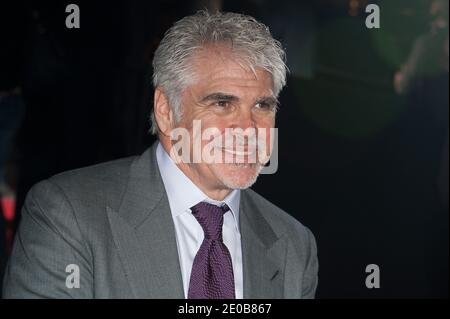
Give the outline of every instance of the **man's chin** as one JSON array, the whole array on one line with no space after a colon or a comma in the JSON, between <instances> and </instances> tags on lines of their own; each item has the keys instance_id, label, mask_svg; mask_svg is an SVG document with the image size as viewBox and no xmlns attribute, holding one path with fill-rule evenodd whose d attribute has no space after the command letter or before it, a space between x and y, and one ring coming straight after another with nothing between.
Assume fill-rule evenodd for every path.
<instances>
[{"instance_id":1,"label":"man's chin","mask_svg":"<svg viewBox=\"0 0 450 319\"><path fill-rule=\"evenodd\" d=\"M231 189L244 189L248 188L253 185L256 181L259 174L261 170L261 165L252 163L253 164L243 163L234 163L230 164L223 164L217 165L217 175L224 185Z\"/></svg>"}]
</instances>

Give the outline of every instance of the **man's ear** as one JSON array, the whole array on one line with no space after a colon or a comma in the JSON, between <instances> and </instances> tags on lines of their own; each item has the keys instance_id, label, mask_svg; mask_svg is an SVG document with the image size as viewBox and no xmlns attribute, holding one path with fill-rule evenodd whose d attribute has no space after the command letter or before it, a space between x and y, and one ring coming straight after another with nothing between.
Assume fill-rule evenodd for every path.
<instances>
[{"instance_id":1,"label":"man's ear","mask_svg":"<svg viewBox=\"0 0 450 319\"><path fill-rule=\"evenodd\" d=\"M157 123L160 133L166 136L170 136L170 130L172 129L173 117L173 113L166 96L160 87L156 87L154 95L154 109L155 119Z\"/></svg>"}]
</instances>

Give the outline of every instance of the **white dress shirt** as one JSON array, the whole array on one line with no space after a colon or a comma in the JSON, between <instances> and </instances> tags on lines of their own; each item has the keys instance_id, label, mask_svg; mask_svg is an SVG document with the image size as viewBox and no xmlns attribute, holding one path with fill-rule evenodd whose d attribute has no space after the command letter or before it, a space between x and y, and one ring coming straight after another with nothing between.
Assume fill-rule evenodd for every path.
<instances>
[{"instance_id":1,"label":"white dress shirt","mask_svg":"<svg viewBox=\"0 0 450 319\"><path fill-rule=\"evenodd\" d=\"M227 247L231 255L234 276L235 288L235 295L237 299L243 299L243 278L242 259L241 238L239 228L239 214L240 190L233 190L222 202L211 199L198 188L178 167L159 142L156 152L157 161L168 198L174 224L175 228L178 252L183 282L185 296L187 299L189 286L190 277L194 259L204 239L204 233L201 226L193 215L190 208L203 201L220 206L225 202L231 210L224 214L223 233L223 242Z\"/></svg>"}]
</instances>

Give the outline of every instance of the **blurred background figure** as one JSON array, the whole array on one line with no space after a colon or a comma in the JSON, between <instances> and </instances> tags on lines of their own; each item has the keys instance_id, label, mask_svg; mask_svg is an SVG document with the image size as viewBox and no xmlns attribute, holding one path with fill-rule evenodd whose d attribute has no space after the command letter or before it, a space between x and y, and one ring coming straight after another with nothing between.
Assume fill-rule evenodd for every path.
<instances>
[{"instance_id":1,"label":"blurred background figure","mask_svg":"<svg viewBox=\"0 0 450 319\"><path fill-rule=\"evenodd\" d=\"M429 185L427 188L437 201L442 209L423 211L428 217L423 219L423 226L433 232L432 236L424 237L425 252L424 256L428 260L434 260L435 268L427 270L429 274L429 289L445 289L442 282L448 282L448 219L449 197L449 46L449 0L431 0L424 3L428 6L428 29L423 33L418 35L413 42L409 53L406 59L394 76L394 88L399 95L403 96L412 115L409 122L410 130L409 138L414 140L414 148L409 148L409 155L418 159L423 166L421 170L409 166L408 168L418 176L418 180Z\"/></svg>"},{"instance_id":2,"label":"blurred background figure","mask_svg":"<svg viewBox=\"0 0 450 319\"><path fill-rule=\"evenodd\" d=\"M24 6L19 2L12 2L0 5L0 127L0 276L2 276L5 262L5 257L9 250L12 238L12 222L14 217L15 195L15 191L17 184L17 161L15 149L15 144L16 135L21 123L25 109L24 101L22 95L22 71L23 63L26 22L24 18Z\"/></svg>"},{"instance_id":3,"label":"blurred background figure","mask_svg":"<svg viewBox=\"0 0 450 319\"><path fill-rule=\"evenodd\" d=\"M449 101L448 96L449 62L449 0L431 0L429 9L430 17L430 28L427 32L418 36L413 45L407 60L395 74L394 81L394 86L397 93L403 95L409 95L411 103L415 103L422 107L430 109L435 115L435 122L436 128L442 130L444 140L442 150L442 159L439 172L436 183L443 206L448 210L449 196L449 188L448 155L449 151L448 147L449 143L448 139Z\"/></svg>"},{"instance_id":4,"label":"blurred background figure","mask_svg":"<svg viewBox=\"0 0 450 319\"><path fill-rule=\"evenodd\" d=\"M400 94L407 94L412 88L416 81L424 78L439 76L448 73L449 65L449 31L448 27L449 3L447 0L432 0L430 3L430 26L428 32L420 35L415 40L408 58L399 71L395 73L394 83L396 91Z\"/></svg>"}]
</instances>

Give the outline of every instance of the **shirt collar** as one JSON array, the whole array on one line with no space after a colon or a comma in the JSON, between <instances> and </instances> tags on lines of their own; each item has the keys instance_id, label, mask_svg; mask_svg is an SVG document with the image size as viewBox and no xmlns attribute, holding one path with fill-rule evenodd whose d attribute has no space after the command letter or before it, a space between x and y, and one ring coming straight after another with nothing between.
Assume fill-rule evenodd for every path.
<instances>
[{"instance_id":1,"label":"shirt collar","mask_svg":"<svg viewBox=\"0 0 450 319\"><path fill-rule=\"evenodd\" d=\"M227 204L231 211L235 221L237 229L239 224L239 214L240 190L238 189L233 190L223 201L217 201L210 198L201 190L182 172L162 146L159 141L156 151L156 156L158 165L168 198L172 214L175 217L186 212L190 212L191 207L203 201L219 206L224 203Z\"/></svg>"}]
</instances>

